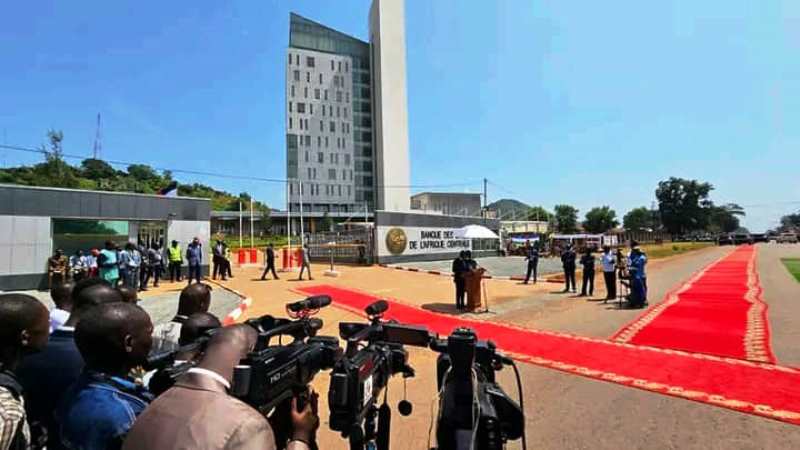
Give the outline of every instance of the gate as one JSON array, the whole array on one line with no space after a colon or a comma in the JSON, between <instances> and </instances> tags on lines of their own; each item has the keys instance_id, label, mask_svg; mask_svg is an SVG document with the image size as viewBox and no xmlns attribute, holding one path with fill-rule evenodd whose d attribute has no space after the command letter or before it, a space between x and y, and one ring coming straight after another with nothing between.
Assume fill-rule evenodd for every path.
<instances>
[{"instance_id":1,"label":"gate","mask_svg":"<svg viewBox=\"0 0 800 450\"><path fill-rule=\"evenodd\" d=\"M330 261L332 255L335 262L355 264L370 265L375 262L374 247L374 235L372 226L357 229L329 232L320 232L307 235L306 240L309 246L309 254L312 261L325 262Z\"/></svg>"}]
</instances>

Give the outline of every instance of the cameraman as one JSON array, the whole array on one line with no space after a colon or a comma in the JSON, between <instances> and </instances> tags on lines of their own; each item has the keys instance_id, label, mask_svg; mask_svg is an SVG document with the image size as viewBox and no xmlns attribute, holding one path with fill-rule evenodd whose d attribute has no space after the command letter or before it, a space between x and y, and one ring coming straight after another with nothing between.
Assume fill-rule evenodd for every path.
<instances>
[{"instance_id":1,"label":"cameraman","mask_svg":"<svg viewBox=\"0 0 800 450\"><path fill-rule=\"evenodd\" d=\"M277 448L272 428L266 418L253 408L228 394L235 366L254 347L258 333L249 325L236 325L224 328L213 336L200 363L193 368L170 389L155 400L139 418L129 434L123 446L123 450L178 449L211 450L271 450ZM307 450L312 442L314 433L319 424L319 419L316 414L316 396L314 393L303 411L298 411L293 400L291 421L294 428L287 450Z\"/></svg>"}]
</instances>

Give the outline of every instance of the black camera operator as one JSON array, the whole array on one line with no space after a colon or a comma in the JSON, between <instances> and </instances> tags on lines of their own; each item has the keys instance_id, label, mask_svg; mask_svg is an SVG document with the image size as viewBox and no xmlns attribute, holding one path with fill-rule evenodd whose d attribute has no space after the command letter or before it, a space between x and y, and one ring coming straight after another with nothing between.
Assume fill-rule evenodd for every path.
<instances>
[{"instance_id":1,"label":"black camera operator","mask_svg":"<svg viewBox=\"0 0 800 450\"><path fill-rule=\"evenodd\" d=\"M236 325L223 328L212 336L200 362L177 381L174 386L159 397L143 412L130 432L122 448L126 450L171 449L219 450L260 450L277 448L273 430L266 418L254 408L228 394L233 378L234 369L256 345L258 333L251 325ZM316 411L317 395L312 393L302 410L298 410L296 400L292 401L291 418L292 430L287 448L291 450L305 450L313 446L313 438L320 421Z\"/></svg>"}]
</instances>

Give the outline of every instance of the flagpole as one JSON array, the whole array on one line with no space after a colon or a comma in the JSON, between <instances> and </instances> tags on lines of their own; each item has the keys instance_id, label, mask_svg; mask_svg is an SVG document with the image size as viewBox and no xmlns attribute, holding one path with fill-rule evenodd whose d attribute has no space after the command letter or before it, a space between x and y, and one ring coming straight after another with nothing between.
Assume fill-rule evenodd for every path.
<instances>
[{"instance_id":1,"label":"flagpole","mask_svg":"<svg viewBox=\"0 0 800 450\"><path fill-rule=\"evenodd\" d=\"M303 198L302 200L303 192L303 186L302 181L299 181L299 200L300 208L299 206L300 222L300 229L301 243L301 247L304 247L305 242L304 241L304 235L303 212Z\"/></svg>"},{"instance_id":2,"label":"flagpole","mask_svg":"<svg viewBox=\"0 0 800 450\"><path fill-rule=\"evenodd\" d=\"M255 248L254 245L254 228L253 201L251 197L250 202L250 249Z\"/></svg>"},{"instance_id":3,"label":"flagpole","mask_svg":"<svg viewBox=\"0 0 800 450\"><path fill-rule=\"evenodd\" d=\"M243 248L242 231L243 224L242 221L242 203L243 202L239 201L239 248Z\"/></svg>"},{"instance_id":4,"label":"flagpole","mask_svg":"<svg viewBox=\"0 0 800 450\"><path fill-rule=\"evenodd\" d=\"M291 215L290 198L289 191L290 185L290 181L287 180L286 191L286 197L287 219L287 244L288 248L291 248Z\"/></svg>"}]
</instances>

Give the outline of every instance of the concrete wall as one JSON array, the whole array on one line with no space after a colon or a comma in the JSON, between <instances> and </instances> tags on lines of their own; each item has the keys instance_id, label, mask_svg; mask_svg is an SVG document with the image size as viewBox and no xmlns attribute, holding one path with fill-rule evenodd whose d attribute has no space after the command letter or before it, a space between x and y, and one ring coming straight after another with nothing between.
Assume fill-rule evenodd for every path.
<instances>
[{"instance_id":1,"label":"concrete wall","mask_svg":"<svg viewBox=\"0 0 800 450\"><path fill-rule=\"evenodd\" d=\"M46 286L47 258L52 255L52 218L60 218L139 221L154 220L168 221L167 239L178 239L184 247L192 237L199 236L206 246L210 237L209 227L210 201L205 199L164 197L126 193L117 193L8 185L0 185L0 291L41 288Z\"/></svg>"},{"instance_id":2,"label":"concrete wall","mask_svg":"<svg viewBox=\"0 0 800 450\"><path fill-rule=\"evenodd\" d=\"M369 20L370 40L372 46L373 108L375 136L377 209L391 211L410 211L410 193L407 187L410 183L406 73L406 56L403 0L374 0L371 7Z\"/></svg>"},{"instance_id":3,"label":"concrete wall","mask_svg":"<svg viewBox=\"0 0 800 450\"><path fill-rule=\"evenodd\" d=\"M434 214L404 213L381 211L376 211L375 222L375 250L379 263L385 264L412 261L424 261L445 260L455 258L461 250L471 249L470 245L464 246L458 239L447 235L457 229L472 224L482 225L496 232L500 225L498 220L469 217L449 216ZM394 229L401 229L408 242L401 254L393 254L388 248L387 235ZM498 255L496 251L473 251L473 257ZM425 238L424 235L435 234L439 237ZM429 244L442 243L442 247L436 247ZM410 244L417 241L416 247Z\"/></svg>"}]
</instances>

